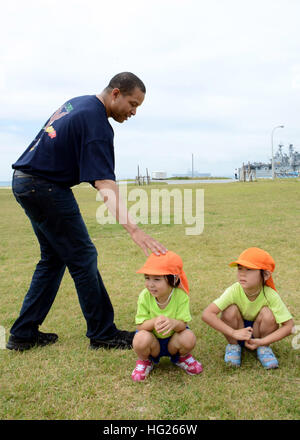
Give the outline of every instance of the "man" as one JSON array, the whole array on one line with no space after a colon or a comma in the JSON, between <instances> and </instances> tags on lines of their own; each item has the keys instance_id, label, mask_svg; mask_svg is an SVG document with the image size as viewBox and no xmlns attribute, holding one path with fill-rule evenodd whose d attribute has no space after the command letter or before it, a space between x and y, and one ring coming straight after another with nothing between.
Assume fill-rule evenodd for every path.
<instances>
[{"instance_id":1,"label":"man","mask_svg":"<svg viewBox=\"0 0 300 440\"><path fill-rule=\"evenodd\" d=\"M119 197L118 187L115 182L114 163L113 130L107 119L111 117L121 123L136 114L136 110L143 102L146 90L142 81L132 73L124 72L113 77L108 86L98 95L83 96L71 99L63 105L51 116L37 136L13 166L14 172L12 188L16 199L24 209L29 218L40 245L41 258L35 269L30 287L26 295L18 318L12 326L6 348L14 350L25 350L37 345L43 346L57 341L58 336L53 333L43 333L38 330L50 309L57 293L66 267L74 280L81 308L87 323L87 336L90 340L90 347L96 349L100 347L131 348L134 333L117 329L114 323L114 311L109 297L97 268L97 252L91 240L70 187L81 182L89 182L100 192L111 211L128 232L136 244L148 255L148 249L158 254L167 252L164 246L146 234L129 218L127 210ZM110 193L115 197L106 197Z\"/></svg>"}]
</instances>

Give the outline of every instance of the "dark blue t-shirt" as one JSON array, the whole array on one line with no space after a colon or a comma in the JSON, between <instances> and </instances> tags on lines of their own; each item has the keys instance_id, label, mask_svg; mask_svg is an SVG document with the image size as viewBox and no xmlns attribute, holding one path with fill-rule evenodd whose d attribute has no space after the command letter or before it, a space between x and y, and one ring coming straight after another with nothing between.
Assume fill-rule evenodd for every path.
<instances>
[{"instance_id":1,"label":"dark blue t-shirt","mask_svg":"<svg viewBox=\"0 0 300 440\"><path fill-rule=\"evenodd\" d=\"M72 186L84 182L89 182L93 185L95 180L115 180L114 166L115 167L113 142L114 134L113 129L109 123L104 105L94 94L71 99L61 106L49 119L33 141L17 161L11 167L30 174L44 178L50 181L65 185Z\"/></svg>"}]
</instances>

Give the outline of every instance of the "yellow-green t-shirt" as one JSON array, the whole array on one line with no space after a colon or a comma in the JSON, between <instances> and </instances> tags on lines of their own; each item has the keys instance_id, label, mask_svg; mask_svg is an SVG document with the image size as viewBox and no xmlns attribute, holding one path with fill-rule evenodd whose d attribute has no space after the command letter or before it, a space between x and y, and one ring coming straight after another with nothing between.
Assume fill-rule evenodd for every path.
<instances>
[{"instance_id":1,"label":"yellow-green t-shirt","mask_svg":"<svg viewBox=\"0 0 300 440\"><path fill-rule=\"evenodd\" d=\"M249 300L240 284L237 282L225 290L221 296L213 302L222 311L232 304L237 304L243 319L251 321L255 320L262 307L266 306L270 308L274 315L277 323L280 324L293 318L277 292L268 286L264 286L264 290L261 290L257 298L253 301Z\"/></svg>"},{"instance_id":2,"label":"yellow-green t-shirt","mask_svg":"<svg viewBox=\"0 0 300 440\"><path fill-rule=\"evenodd\" d=\"M178 288L174 288L173 293L169 302L165 308L161 309L158 305L154 297L150 293L148 289L144 289L140 294L138 300L137 311L135 319L135 323L138 325L143 323L145 321L163 315L169 318L180 320L186 322L188 322L192 320L190 312L189 303L189 297L183 290ZM165 335L158 333L153 329L154 335L158 338L166 338L171 336L174 334L174 330Z\"/></svg>"}]
</instances>

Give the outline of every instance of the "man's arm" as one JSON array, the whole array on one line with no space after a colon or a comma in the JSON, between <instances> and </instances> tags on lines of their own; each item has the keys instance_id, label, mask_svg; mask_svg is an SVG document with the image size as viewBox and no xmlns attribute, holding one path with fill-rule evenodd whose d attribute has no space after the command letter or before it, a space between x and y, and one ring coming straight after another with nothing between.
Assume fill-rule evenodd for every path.
<instances>
[{"instance_id":1,"label":"man's arm","mask_svg":"<svg viewBox=\"0 0 300 440\"><path fill-rule=\"evenodd\" d=\"M148 256L148 248L152 252L158 255L162 252L164 254L167 250L164 246L148 235L138 227L134 221L130 216L122 199L120 196L118 186L114 180L95 180L95 187L100 193L107 207L111 213L116 219L125 229L131 236L131 237L136 244L141 247L146 256Z\"/></svg>"}]
</instances>

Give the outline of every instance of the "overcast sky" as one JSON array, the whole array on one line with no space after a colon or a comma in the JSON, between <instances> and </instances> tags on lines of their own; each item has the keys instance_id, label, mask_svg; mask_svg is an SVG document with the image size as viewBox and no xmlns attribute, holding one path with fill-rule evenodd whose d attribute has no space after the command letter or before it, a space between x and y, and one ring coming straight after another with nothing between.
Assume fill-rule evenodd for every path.
<instances>
[{"instance_id":1,"label":"overcast sky","mask_svg":"<svg viewBox=\"0 0 300 440\"><path fill-rule=\"evenodd\" d=\"M22 1L10 0L1 4L0 25L1 57L0 84L0 145L1 151L0 180L9 180L11 176L11 165L21 154L52 113L70 97L101 92L114 74L124 71L132 71L144 81L147 91L145 100L134 118L119 124L110 119L115 131L116 178L135 177L139 164L141 172L166 171L168 175L187 172L191 167L193 153L195 170L214 175L232 175L237 167L248 161L268 161L271 156L271 132L274 127L283 124L285 128L274 131L274 149L281 142L286 153L290 143L300 152L300 0L294 0L126 0L80 0Z\"/></svg>"}]
</instances>

